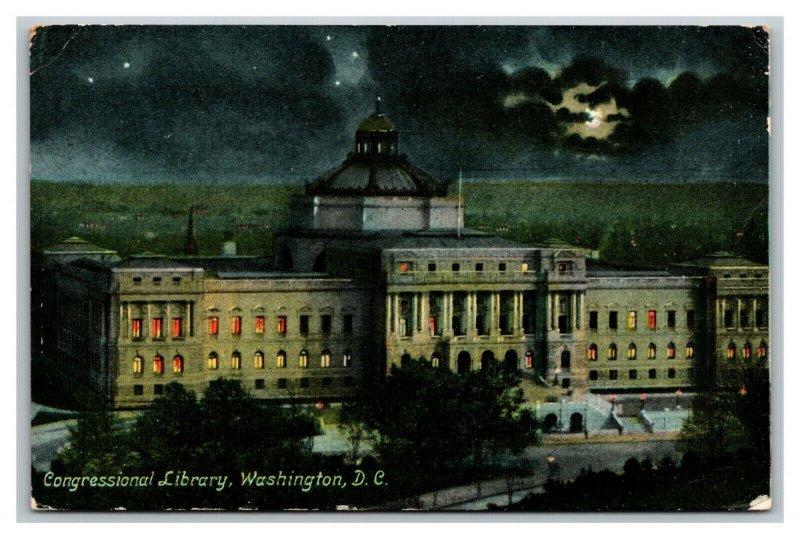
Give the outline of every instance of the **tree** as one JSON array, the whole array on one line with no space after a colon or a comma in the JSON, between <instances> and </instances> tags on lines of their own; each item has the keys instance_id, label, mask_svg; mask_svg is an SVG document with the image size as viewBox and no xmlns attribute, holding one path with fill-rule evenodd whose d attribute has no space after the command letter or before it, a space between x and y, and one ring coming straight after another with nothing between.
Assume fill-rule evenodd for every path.
<instances>
[{"instance_id":1,"label":"tree","mask_svg":"<svg viewBox=\"0 0 800 539\"><path fill-rule=\"evenodd\" d=\"M346 458L349 463L354 463L358 462L362 443L365 441L374 437L374 433L369 430L365 421L366 414L364 410L364 401L358 401L356 402L347 402L342 405L339 412L339 416L338 429L345 434L348 444L348 449Z\"/></svg>"}]
</instances>

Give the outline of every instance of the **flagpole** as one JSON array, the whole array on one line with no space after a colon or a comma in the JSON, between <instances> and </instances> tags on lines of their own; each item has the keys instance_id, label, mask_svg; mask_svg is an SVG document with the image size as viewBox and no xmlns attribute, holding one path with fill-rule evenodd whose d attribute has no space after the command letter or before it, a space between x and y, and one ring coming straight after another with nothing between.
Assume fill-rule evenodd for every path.
<instances>
[{"instance_id":1,"label":"flagpole","mask_svg":"<svg viewBox=\"0 0 800 539\"><path fill-rule=\"evenodd\" d=\"M462 172L459 168L459 175L458 198L458 205L457 228L457 237L460 238L460 234L462 223Z\"/></svg>"}]
</instances>

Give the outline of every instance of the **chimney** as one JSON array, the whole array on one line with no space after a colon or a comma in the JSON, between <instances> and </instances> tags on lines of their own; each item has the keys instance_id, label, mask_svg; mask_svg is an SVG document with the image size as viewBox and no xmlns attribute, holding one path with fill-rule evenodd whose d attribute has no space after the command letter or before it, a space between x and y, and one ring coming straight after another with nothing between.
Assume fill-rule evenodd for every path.
<instances>
[{"instance_id":1,"label":"chimney","mask_svg":"<svg viewBox=\"0 0 800 539\"><path fill-rule=\"evenodd\" d=\"M232 232L229 231L225 233L224 240L222 247L221 256L225 257L229 257L236 256L236 243Z\"/></svg>"}]
</instances>

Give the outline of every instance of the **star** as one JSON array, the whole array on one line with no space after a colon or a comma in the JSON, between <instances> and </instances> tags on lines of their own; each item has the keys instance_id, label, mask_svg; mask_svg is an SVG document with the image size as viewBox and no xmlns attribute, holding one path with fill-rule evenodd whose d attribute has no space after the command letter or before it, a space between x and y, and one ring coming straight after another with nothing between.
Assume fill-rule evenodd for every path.
<instances>
[{"instance_id":1,"label":"star","mask_svg":"<svg viewBox=\"0 0 800 539\"><path fill-rule=\"evenodd\" d=\"M357 51L353 51L352 53L352 57L354 58L358 58L359 56L359 55Z\"/></svg>"},{"instance_id":2,"label":"star","mask_svg":"<svg viewBox=\"0 0 800 539\"><path fill-rule=\"evenodd\" d=\"M94 78L92 77L88 77L87 80L90 83L94 83Z\"/></svg>"},{"instance_id":3,"label":"star","mask_svg":"<svg viewBox=\"0 0 800 539\"><path fill-rule=\"evenodd\" d=\"M130 68L130 64L129 62L125 62L123 65L124 70L125 69L129 69Z\"/></svg>"},{"instance_id":4,"label":"star","mask_svg":"<svg viewBox=\"0 0 800 539\"><path fill-rule=\"evenodd\" d=\"M332 37L331 35L327 35L326 38L327 41L329 41L333 38Z\"/></svg>"},{"instance_id":5,"label":"star","mask_svg":"<svg viewBox=\"0 0 800 539\"><path fill-rule=\"evenodd\" d=\"M337 80L336 82L335 80L335 86L340 86L341 82Z\"/></svg>"}]
</instances>

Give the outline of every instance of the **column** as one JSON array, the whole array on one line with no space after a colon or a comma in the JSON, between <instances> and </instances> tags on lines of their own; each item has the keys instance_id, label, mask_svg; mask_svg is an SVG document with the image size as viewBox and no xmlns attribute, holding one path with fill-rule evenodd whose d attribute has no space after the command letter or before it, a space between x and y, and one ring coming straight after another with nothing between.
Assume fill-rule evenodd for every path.
<instances>
[{"instance_id":1,"label":"column","mask_svg":"<svg viewBox=\"0 0 800 539\"><path fill-rule=\"evenodd\" d=\"M546 321L545 325L548 330L552 328L552 319L553 315L552 302L552 294L548 293L545 298L546 316Z\"/></svg>"},{"instance_id":2,"label":"column","mask_svg":"<svg viewBox=\"0 0 800 539\"><path fill-rule=\"evenodd\" d=\"M465 333L469 333L470 330L473 329L472 319L473 315L472 294L473 293L467 292L466 297L466 318L464 322Z\"/></svg>"},{"instance_id":3,"label":"column","mask_svg":"<svg viewBox=\"0 0 800 539\"><path fill-rule=\"evenodd\" d=\"M726 306L726 302L724 298L723 297L720 301L720 307L721 309L719 314L720 314L718 321L718 326L720 327L724 327L725 325L725 321L724 321Z\"/></svg>"},{"instance_id":4,"label":"column","mask_svg":"<svg viewBox=\"0 0 800 539\"><path fill-rule=\"evenodd\" d=\"M514 291L513 302L514 311L513 313L514 317L513 324L513 333L517 335L520 331L521 327L520 304L521 304L520 298L520 294L518 291Z\"/></svg>"},{"instance_id":5,"label":"column","mask_svg":"<svg viewBox=\"0 0 800 539\"><path fill-rule=\"evenodd\" d=\"M558 326L560 314L560 293L553 293L553 317L551 327L551 329L558 329Z\"/></svg>"},{"instance_id":6,"label":"column","mask_svg":"<svg viewBox=\"0 0 800 539\"><path fill-rule=\"evenodd\" d=\"M124 337L131 338L132 336L130 332L131 330L131 306L130 302L126 302L126 310L127 320L123 323L125 324L124 333Z\"/></svg>"},{"instance_id":7,"label":"column","mask_svg":"<svg viewBox=\"0 0 800 539\"><path fill-rule=\"evenodd\" d=\"M389 334L393 333L391 312L392 306L392 302L391 304L392 299L391 294L387 293L386 298L386 333Z\"/></svg>"},{"instance_id":8,"label":"column","mask_svg":"<svg viewBox=\"0 0 800 539\"><path fill-rule=\"evenodd\" d=\"M167 336L172 337L171 307L171 302L168 301L166 305L166 319L163 323L162 328L162 336L166 339Z\"/></svg>"},{"instance_id":9,"label":"column","mask_svg":"<svg viewBox=\"0 0 800 539\"><path fill-rule=\"evenodd\" d=\"M756 328L756 314L758 303L758 302L757 298L753 298L752 303L751 324L751 328Z\"/></svg>"},{"instance_id":10,"label":"column","mask_svg":"<svg viewBox=\"0 0 800 539\"><path fill-rule=\"evenodd\" d=\"M411 334L413 335L419 332L418 324L419 314L419 295L414 292L412 302L412 310L413 308L412 316L409 322L411 326Z\"/></svg>"},{"instance_id":11,"label":"column","mask_svg":"<svg viewBox=\"0 0 800 539\"><path fill-rule=\"evenodd\" d=\"M400 297L399 293L393 293L393 331L397 333L401 332L400 331L399 320L399 309Z\"/></svg>"},{"instance_id":12,"label":"column","mask_svg":"<svg viewBox=\"0 0 800 539\"><path fill-rule=\"evenodd\" d=\"M430 334L429 327L429 311L428 302L429 292L424 292L420 294L421 314L420 312L422 324L421 331L427 332L425 334ZM441 359L444 360L444 358Z\"/></svg>"},{"instance_id":13,"label":"column","mask_svg":"<svg viewBox=\"0 0 800 539\"><path fill-rule=\"evenodd\" d=\"M147 315L145 325L146 323L146 327L142 329L142 335L147 337L151 339L152 337L151 330L152 332L151 309L151 305L148 301L147 305L146 314Z\"/></svg>"},{"instance_id":14,"label":"column","mask_svg":"<svg viewBox=\"0 0 800 539\"><path fill-rule=\"evenodd\" d=\"M445 292L445 309L446 313L445 320L445 324L444 328L449 331L452 331L453 301L453 296L452 292Z\"/></svg>"},{"instance_id":15,"label":"column","mask_svg":"<svg viewBox=\"0 0 800 539\"><path fill-rule=\"evenodd\" d=\"M741 322L741 316L742 302L740 298L736 298L736 307L735 320L737 329L742 329Z\"/></svg>"},{"instance_id":16,"label":"column","mask_svg":"<svg viewBox=\"0 0 800 539\"><path fill-rule=\"evenodd\" d=\"M194 314L193 309L193 302L186 302L186 320L187 328L186 330L189 337L194 337L194 327L193 318Z\"/></svg>"},{"instance_id":17,"label":"column","mask_svg":"<svg viewBox=\"0 0 800 539\"><path fill-rule=\"evenodd\" d=\"M577 292L573 290L570 294L570 311L571 309L570 318L570 332L573 332L577 327Z\"/></svg>"}]
</instances>

